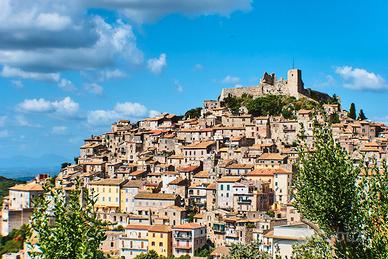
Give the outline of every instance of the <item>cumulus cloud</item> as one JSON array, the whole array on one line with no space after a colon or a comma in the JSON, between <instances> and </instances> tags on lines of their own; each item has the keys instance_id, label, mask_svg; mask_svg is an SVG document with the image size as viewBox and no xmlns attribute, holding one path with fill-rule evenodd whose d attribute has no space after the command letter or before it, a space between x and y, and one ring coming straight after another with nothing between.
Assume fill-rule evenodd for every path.
<instances>
[{"instance_id":1,"label":"cumulus cloud","mask_svg":"<svg viewBox=\"0 0 388 259\"><path fill-rule=\"evenodd\" d=\"M71 115L76 113L79 109L79 104L75 102L69 97L66 97L62 100L49 101L43 98L35 99L25 99L22 103L18 104L17 109L19 111L27 113L57 113L65 115Z\"/></svg>"},{"instance_id":2,"label":"cumulus cloud","mask_svg":"<svg viewBox=\"0 0 388 259\"><path fill-rule=\"evenodd\" d=\"M111 79L120 78L126 77L128 75L125 72L118 69L114 69L112 70L108 70L100 71L100 80L102 81Z\"/></svg>"},{"instance_id":3,"label":"cumulus cloud","mask_svg":"<svg viewBox=\"0 0 388 259\"><path fill-rule=\"evenodd\" d=\"M187 0L184 1L180 0L151 0L147 1L141 0L87 0L92 6L110 8L115 8L128 17L138 22L146 22L153 21L163 16L177 13L189 16L210 15L216 14L217 15L227 16L236 11L249 11L252 7L252 1L250 0Z\"/></svg>"},{"instance_id":4,"label":"cumulus cloud","mask_svg":"<svg viewBox=\"0 0 388 259\"><path fill-rule=\"evenodd\" d=\"M167 54L163 53L157 58L153 58L148 60L147 62L147 66L150 71L155 74L160 74L164 68L165 68L167 64L166 55Z\"/></svg>"},{"instance_id":5,"label":"cumulus cloud","mask_svg":"<svg viewBox=\"0 0 388 259\"><path fill-rule=\"evenodd\" d=\"M122 119L126 119L137 120L159 113L153 110L148 110L146 106L138 103L128 102L122 103L117 103L112 110L96 110L88 112L87 120L88 124L93 125L107 125L117 120Z\"/></svg>"},{"instance_id":6,"label":"cumulus cloud","mask_svg":"<svg viewBox=\"0 0 388 259\"><path fill-rule=\"evenodd\" d=\"M103 92L103 87L100 85L96 83L89 83L91 84L86 84L85 86L85 90L90 93L98 95L101 95Z\"/></svg>"},{"instance_id":7,"label":"cumulus cloud","mask_svg":"<svg viewBox=\"0 0 388 259\"><path fill-rule=\"evenodd\" d=\"M65 91L73 91L77 89L74 84L70 80L62 78L62 79L59 80L58 84L59 88L60 88Z\"/></svg>"},{"instance_id":8,"label":"cumulus cloud","mask_svg":"<svg viewBox=\"0 0 388 259\"><path fill-rule=\"evenodd\" d=\"M372 72L367 71L366 69L360 68L354 68L350 66L344 66L340 67L337 67L335 71L344 81L344 87L355 90L362 90L379 91L388 89L388 85L384 78L380 75Z\"/></svg>"},{"instance_id":9,"label":"cumulus cloud","mask_svg":"<svg viewBox=\"0 0 388 259\"><path fill-rule=\"evenodd\" d=\"M60 80L60 76L59 73L50 73L30 72L24 71L18 68L11 67L7 65L3 66L1 73L0 71L1 76L6 77L14 77L26 79L31 79L45 81L56 82Z\"/></svg>"},{"instance_id":10,"label":"cumulus cloud","mask_svg":"<svg viewBox=\"0 0 388 259\"><path fill-rule=\"evenodd\" d=\"M238 77L233 76L229 75L227 75L222 81L222 83L227 84L238 84L240 82L240 78Z\"/></svg>"}]
</instances>

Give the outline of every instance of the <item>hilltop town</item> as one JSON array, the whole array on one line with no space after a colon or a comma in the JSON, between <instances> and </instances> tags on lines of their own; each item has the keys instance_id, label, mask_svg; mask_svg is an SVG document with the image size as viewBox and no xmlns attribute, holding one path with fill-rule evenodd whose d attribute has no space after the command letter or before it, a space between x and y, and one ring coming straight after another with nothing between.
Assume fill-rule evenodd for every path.
<instances>
[{"instance_id":1,"label":"hilltop town","mask_svg":"<svg viewBox=\"0 0 388 259\"><path fill-rule=\"evenodd\" d=\"M298 136L302 130L307 146L313 146L313 129L314 121L330 120L334 139L349 153L356 165L361 159L374 159L378 162L387 158L388 128L383 124L369 121L364 118L354 119L341 106L340 98L305 88L301 70L290 69L286 79L277 79L275 74L265 74L256 86L223 89L217 100L205 100L201 109L194 109L182 116L166 113L136 122L120 120L111 125L111 131L85 139L75 163L64 166L55 179L55 187L67 190L73 190L75 179L81 179L82 184L97 196L95 208L100 218L116 224L114 228L106 229L107 238L100 248L107 254L121 258L133 258L142 253L153 250L164 256L193 255L211 242L215 248L210 255L217 259L228 254L231 244L260 241L260 249L272 254L276 252L285 259L292 256L292 244L302 242L313 235L316 231L303 221L301 216L292 205L292 181L298 154ZM33 181L11 187L3 202L1 218L1 235L5 235L27 223L33 209L32 199L43 192L42 185L49 175L40 175ZM271 106L270 112L263 103L273 99L279 101L283 107Z\"/></svg>"}]
</instances>

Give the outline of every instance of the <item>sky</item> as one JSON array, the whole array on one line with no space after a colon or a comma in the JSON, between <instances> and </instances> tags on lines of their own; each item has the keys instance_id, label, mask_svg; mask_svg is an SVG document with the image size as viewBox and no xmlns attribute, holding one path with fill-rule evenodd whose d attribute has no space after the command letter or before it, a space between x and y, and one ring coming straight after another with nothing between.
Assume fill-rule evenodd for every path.
<instances>
[{"instance_id":1,"label":"sky","mask_svg":"<svg viewBox=\"0 0 388 259\"><path fill-rule=\"evenodd\" d=\"M201 106L204 99L217 99L222 88L229 87L257 85L264 72L274 72L279 77L286 77L288 69L295 67L301 69L305 87L340 96L345 110L353 101L358 109L362 108L370 120L388 122L388 73L387 69L388 51L388 34L387 1L283 0L261 1L237 0L4 0L0 1L0 159L24 156L35 158L54 155L69 159L79 155L79 148L88 136L109 131L111 123L119 119L128 119L133 122L163 112L182 114L188 109Z\"/></svg>"}]
</instances>

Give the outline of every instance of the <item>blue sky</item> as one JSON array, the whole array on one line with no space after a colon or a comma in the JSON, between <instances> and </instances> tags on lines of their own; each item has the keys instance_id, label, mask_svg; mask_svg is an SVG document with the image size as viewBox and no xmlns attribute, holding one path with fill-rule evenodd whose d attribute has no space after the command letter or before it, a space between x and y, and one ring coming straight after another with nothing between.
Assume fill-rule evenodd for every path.
<instances>
[{"instance_id":1,"label":"blue sky","mask_svg":"<svg viewBox=\"0 0 388 259\"><path fill-rule=\"evenodd\" d=\"M183 113L190 108L201 106L204 99L216 99L222 88L240 85L255 85L265 71L285 77L294 60L296 67L302 69L305 86L332 94L340 95L346 109L352 101L356 103L357 108L363 108L369 120L387 121L388 74L387 70L388 50L388 22L386 17L387 1L313 1L185 0L84 0L55 0L0 0L0 125L0 158L22 155L36 157L51 154L71 158L77 155L83 139L91 135L108 131L112 121L121 118L134 121L161 112Z\"/></svg>"}]
</instances>

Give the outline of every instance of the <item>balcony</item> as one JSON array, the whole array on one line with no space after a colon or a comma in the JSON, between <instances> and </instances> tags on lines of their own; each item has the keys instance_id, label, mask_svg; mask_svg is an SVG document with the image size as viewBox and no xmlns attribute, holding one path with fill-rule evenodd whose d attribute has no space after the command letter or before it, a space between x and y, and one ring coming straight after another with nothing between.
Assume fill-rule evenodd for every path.
<instances>
[{"instance_id":1,"label":"balcony","mask_svg":"<svg viewBox=\"0 0 388 259\"><path fill-rule=\"evenodd\" d=\"M252 200L248 199L240 199L239 201L238 199L238 204L251 204L252 202Z\"/></svg>"},{"instance_id":2,"label":"balcony","mask_svg":"<svg viewBox=\"0 0 388 259\"><path fill-rule=\"evenodd\" d=\"M186 244L182 244L178 243L174 245L174 248L177 249L190 249L192 248L192 244L190 243Z\"/></svg>"},{"instance_id":3,"label":"balcony","mask_svg":"<svg viewBox=\"0 0 388 259\"><path fill-rule=\"evenodd\" d=\"M174 235L174 238L177 240L190 240L192 239L192 235L190 234L176 234L178 235Z\"/></svg>"},{"instance_id":4,"label":"balcony","mask_svg":"<svg viewBox=\"0 0 388 259\"><path fill-rule=\"evenodd\" d=\"M220 224L214 223L213 225L213 229L214 233L219 234L224 234L225 232L225 226L224 224Z\"/></svg>"}]
</instances>

